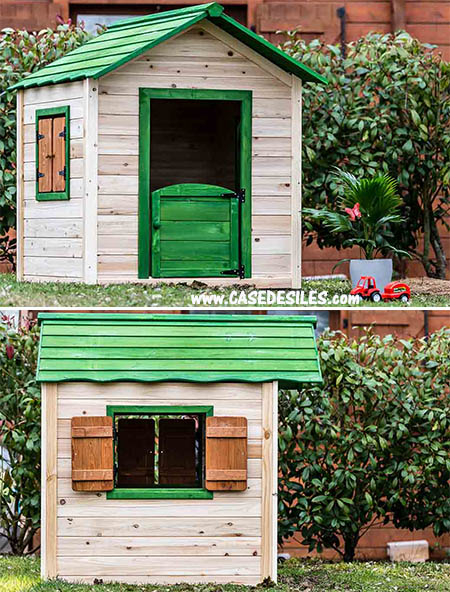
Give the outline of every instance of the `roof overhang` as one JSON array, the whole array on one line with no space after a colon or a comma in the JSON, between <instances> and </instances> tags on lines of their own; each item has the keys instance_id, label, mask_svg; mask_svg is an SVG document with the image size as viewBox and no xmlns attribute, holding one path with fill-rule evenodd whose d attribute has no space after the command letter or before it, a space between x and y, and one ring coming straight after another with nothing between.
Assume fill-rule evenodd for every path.
<instances>
[{"instance_id":1,"label":"roof overhang","mask_svg":"<svg viewBox=\"0 0 450 592\"><path fill-rule=\"evenodd\" d=\"M41 325L37 378L41 382L91 381L100 382L134 381L139 382L251 382L256 383L278 381L283 388L297 388L304 383L320 383L322 379L314 332L316 318L312 316L287 316L216 314L211 315L110 313L41 313L38 318Z\"/></svg>"}]
</instances>

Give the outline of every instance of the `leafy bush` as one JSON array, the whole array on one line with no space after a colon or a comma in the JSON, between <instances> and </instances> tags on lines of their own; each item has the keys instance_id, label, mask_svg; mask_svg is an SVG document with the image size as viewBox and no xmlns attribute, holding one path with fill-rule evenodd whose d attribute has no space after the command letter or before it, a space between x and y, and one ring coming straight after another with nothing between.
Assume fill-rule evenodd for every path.
<instances>
[{"instance_id":1,"label":"leafy bush","mask_svg":"<svg viewBox=\"0 0 450 592\"><path fill-rule=\"evenodd\" d=\"M281 47L289 54L326 76L329 82L326 86L305 83L303 97L303 178L303 203L305 207L335 209L335 200L331 197L335 190L343 194L330 173L333 165L344 168L359 178L386 172L398 180L400 194L405 204L402 211L406 221L395 226L393 243L397 248L410 252L423 266L428 276L445 278L446 259L440 233L444 227L448 228L448 210L450 202L450 65L431 52L430 46L413 39L405 31L394 34L371 34L347 45L347 57L342 60L340 47L326 45L316 40L307 44L291 32ZM319 247L341 248L341 236L320 228L315 222L305 226L308 244L316 237Z\"/></svg>"},{"instance_id":2,"label":"leafy bush","mask_svg":"<svg viewBox=\"0 0 450 592\"><path fill-rule=\"evenodd\" d=\"M339 333L326 334L318 341L324 384L301 391L284 391L280 398L280 445L279 530L280 542L300 531L305 545L320 552L325 547L334 549L347 560L353 560L358 540L372 525L393 521L394 525L414 530L432 526L437 536L450 531L450 500L448 495L450 474L450 417L448 413L450 402L450 330L446 329L436 333L427 340L398 340L390 336L382 338L369 331L357 342Z\"/></svg>"},{"instance_id":3,"label":"leafy bush","mask_svg":"<svg viewBox=\"0 0 450 592\"><path fill-rule=\"evenodd\" d=\"M11 327L7 317L3 317L3 324L0 324L0 537L6 538L14 554L22 555L32 550L30 545L40 523L40 390L35 380L37 356L38 329L35 327L17 330Z\"/></svg>"},{"instance_id":4,"label":"leafy bush","mask_svg":"<svg viewBox=\"0 0 450 592\"><path fill-rule=\"evenodd\" d=\"M24 30L3 29L0 33L0 238L0 254L4 260L11 261L12 257L11 253L15 250L15 241L9 242L6 236L9 229L15 227L16 191L16 92L7 89L26 75L39 69L77 47L88 39L89 35L83 28L64 23L57 26L56 30L44 29L36 33L31 33Z\"/></svg>"}]
</instances>

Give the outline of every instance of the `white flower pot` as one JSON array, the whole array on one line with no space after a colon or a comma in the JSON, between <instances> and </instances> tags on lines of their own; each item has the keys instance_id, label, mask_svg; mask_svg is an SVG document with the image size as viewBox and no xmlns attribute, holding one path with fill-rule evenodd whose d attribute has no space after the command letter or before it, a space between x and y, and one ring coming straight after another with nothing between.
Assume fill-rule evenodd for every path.
<instances>
[{"instance_id":1,"label":"white flower pot","mask_svg":"<svg viewBox=\"0 0 450 592\"><path fill-rule=\"evenodd\" d=\"M376 285L380 292L383 292L386 285L392 281L393 264L391 259L374 259L370 260L360 259L350 260L350 274L352 285L354 289L361 276L371 276L375 278Z\"/></svg>"}]
</instances>

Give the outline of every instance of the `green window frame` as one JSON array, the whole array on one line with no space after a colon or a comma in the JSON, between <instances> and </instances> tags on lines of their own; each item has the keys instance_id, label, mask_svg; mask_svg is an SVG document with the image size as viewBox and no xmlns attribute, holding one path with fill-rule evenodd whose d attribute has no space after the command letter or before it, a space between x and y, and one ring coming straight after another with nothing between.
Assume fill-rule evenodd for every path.
<instances>
[{"instance_id":1,"label":"green window frame","mask_svg":"<svg viewBox=\"0 0 450 592\"><path fill-rule=\"evenodd\" d=\"M35 165L36 177L35 181L36 193L36 201L42 201L65 200L70 200L70 106L65 106L42 109L37 109L35 115ZM38 140L39 124L39 119L47 117L59 116L64 115L66 120L65 131L65 165L66 169L65 176L65 190L60 192L40 192L38 175L39 167L39 144Z\"/></svg>"},{"instance_id":2,"label":"green window frame","mask_svg":"<svg viewBox=\"0 0 450 592\"><path fill-rule=\"evenodd\" d=\"M245 200L242 206L241 251L242 260L245 270L245 278L252 278L251 234L252 199L251 194L252 160L252 91L246 90L185 89L175 88L164 88L160 89L146 88L139 88L139 177L138 234L138 278L145 279L150 277L151 270L150 251L151 242L150 227L151 202L150 183L150 148L151 136L150 121L151 99L180 99L238 101L241 103L241 126L239 158L240 172L240 188L245 190Z\"/></svg>"},{"instance_id":3,"label":"green window frame","mask_svg":"<svg viewBox=\"0 0 450 592\"><path fill-rule=\"evenodd\" d=\"M208 491L204 487L200 488L122 488L115 487L112 491L107 492L106 499L213 499L213 492ZM118 405L107 405L107 415L111 417L114 425L115 415L134 414L168 414L172 415L187 414L203 414L207 417L213 415L214 410L214 406L140 406ZM114 466L116 466L116 450L114 445Z\"/></svg>"}]
</instances>

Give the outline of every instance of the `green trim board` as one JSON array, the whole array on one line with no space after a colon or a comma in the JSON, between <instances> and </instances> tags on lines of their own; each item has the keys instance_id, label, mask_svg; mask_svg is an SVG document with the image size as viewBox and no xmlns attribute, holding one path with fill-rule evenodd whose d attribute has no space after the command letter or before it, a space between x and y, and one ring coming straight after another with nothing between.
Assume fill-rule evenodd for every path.
<instances>
[{"instance_id":1,"label":"green trim board","mask_svg":"<svg viewBox=\"0 0 450 592\"><path fill-rule=\"evenodd\" d=\"M43 201L70 200L70 105L66 106L38 109L35 111L35 172L36 176L35 183L36 201ZM38 174L39 166L39 152L38 131L39 119L45 117L58 116L65 115L65 165L66 169L65 178L65 190L61 192L39 192L39 186Z\"/></svg>"},{"instance_id":2,"label":"green trim board","mask_svg":"<svg viewBox=\"0 0 450 592\"><path fill-rule=\"evenodd\" d=\"M27 76L10 88L12 89L27 88L91 78L97 79L141 55L150 49L183 32L195 24L206 19L225 31L283 70L298 77L306 82L327 83L326 79L225 14L222 6L215 2L128 19L111 25L106 31L71 52Z\"/></svg>"},{"instance_id":3,"label":"green trim board","mask_svg":"<svg viewBox=\"0 0 450 592\"><path fill-rule=\"evenodd\" d=\"M252 187L251 183L252 175L252 91L204 89L184 89L162 88L158 89L142 88L139 91L139 192L138 215L138 278L144 279L151 277L212 277L206 266L196 270L190 269L190 273L176 274L161 276L157 264L155 272L151 269L152 257L150 222L152 197L150 191L150 152L151 134L150 119L152 99L199 100L240 101L239 151L239 189L244 189L246 198L240 206L239 225L240 254L241 262L244 267L244 278L252 278L251 233L252 201L251 197ZM192 190L201 191L201 185L192 184ZM186 183L183 191L190 191ZM221 277L220 272L217 277Z\"/></svg>"},{"instance_id":4,"label":"green trim board","mask_svg":"<svg viewBox=\"0 0 450 592\"><path fill-rule=\"evenodd\" d=\"M204 487L192 488L170 488L166 487L142 488L115 488L111 491L107 492L107 499L213 499L213 492L208 491ZM190 414L204 414L205 417L212 416L214 412L214 406L179 406L169 405L165 406L143 405L139 406L127 405L107 405L107 415L112 417L114 425L114 419L116 415L141 414L165 414L169 415ZM114 459L114 466L116 466L116 452L115 445L113 449Z\"/></svg>"},{"instance_id":5,"label":"green trim board","mask_svg":"<svg viewBox=\"0 0 450 592\"><path fill-rule=\"evenodd\" d=\"M37 379L42 382L83 381L106 382L120 381L151 382L179 381L204 383L211 382L268 382L277 380L285 387L322 381L319 358L314 335L315 317L305 316L200 315L187 315L40 313L41 330Z\"/></svg>"}]
</instances>

